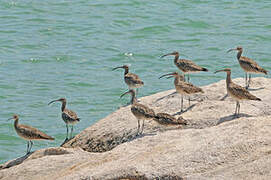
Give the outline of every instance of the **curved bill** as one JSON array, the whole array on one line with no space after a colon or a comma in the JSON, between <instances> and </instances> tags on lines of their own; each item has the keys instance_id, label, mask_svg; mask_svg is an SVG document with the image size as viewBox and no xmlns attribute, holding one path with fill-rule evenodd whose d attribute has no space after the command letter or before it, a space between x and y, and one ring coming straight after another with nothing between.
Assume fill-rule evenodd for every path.
<instances>
[{"instance_id":1,"label":"curved bill","mask_svg":"<svg viewBox=\"0 0 271 180\"><path fill-rule=\"evenodd\" d=\"M213 73L223 72L225 70L218 70Z\"/></svg>"},{"instance_id":2,"label":"curved bill","mask_svg":"<svg viewBox=\"0 0 271 180\"><path fill-rule=\"evenodd\" d=\"M7 121L9 121L15 118L12 118L14 117L7 119Z\"/></svg>"},{"instance_id":3,"label":"curved bill","mask_svg":"<svg viewBox=\"0 0 271 180\"><path fill-rule=\"evenodd\" d=\"M174 75L174 73L168 73L170 74L166 74L159 77L160 80L162 77L168 76L171 76L173 77ZM167 77L169 78L171 77Z\"/></svg>"},{"instance_id":4,"label":"curved bill","mask_svg":"<svg viewBox=\"0 0 271 180\"><path fill-rule=\"evenodd\" d=\"M125 95L131 92L129 91L128 91L124 93L119 97L121 98Z\"/></svg>"},{"instance_id":5,"label":"curved bill","mask_svg":"<svg viewBox=\"0 0 271 180\"><path fill-rule=\"evenodd\" d=\"M59 100L54 100L48 103L49 106L50 104L55 102Z\"/></svg>"},{"instance_id":6,"label":"curved bill","mask_svg":"<svg viewBox=\"0 0 271 180\"><path fill-rule=\"evenodd\" d=\"M163 55L159 58L162 58L166 56L172 55L172 53L168 53L168 54Z\"/></svg>"},{"instance_id":7,"label":"curved bill","mask_svg":"<svg viewBox=\"0 0 271 180\"><path fill-rule=\"evenodd\" d=\"M122 68L123 68L123 66L118 66L120 67L116 67L111 70L113 71L117 69Z\"/></svg>"},{"instance_id":8,"label":"curved bill","mask_svg":"<svg viewBox=\"0 0 271 180\"><path fill-rule=\"evenodd\" d=\"M235 49L230 49L226 52L228 53L232 51L236 50L238 49L233 48Z\"/></svg>"}]
</instances>

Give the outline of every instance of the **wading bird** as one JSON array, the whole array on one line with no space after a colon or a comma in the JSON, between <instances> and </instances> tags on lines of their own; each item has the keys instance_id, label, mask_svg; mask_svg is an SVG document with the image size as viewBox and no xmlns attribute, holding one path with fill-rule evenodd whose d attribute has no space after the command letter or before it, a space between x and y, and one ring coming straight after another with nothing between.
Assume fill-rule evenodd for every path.
<instances>
[{"instance_id":1,"label":"wading bird","mask_svg":"<svg viewBox=\"0 0 271 180\"><path fill-rule=\"evenodd\" d=\"M66 105L67 103L65 98L59 98L61 99L54 100L48 103L49 106L51 103L59 101L62 102L61 110L62 112L62 118L63 120L66 124L67 131L66 140L69 139L68 137L69 129L68 125L70 124L72 125L71 130L70 137L71 139L72 138L73 128L74 125L80 121L80 118L78 118L76 113L73 111L66 108Z\"/></svg>"},{"instance_id":2,"label":"wading bird","mask_svg":"<svg viewBox=\"0 0 271 180\"><path fill-rule=\"evenodd\" d=\"M240 112L240 101L245 100L252 100L261 101L261 99L249 93L249 91L239 85L232 82L231 77L231 70L230 68L226 68L226 69L216 71L215 73L220 72L225 72L227 73L226 82L227 91L228 95L232 97L236 102L235 116L238 117L238 116Z\"/></svg>"},{"instance_id":3,"label":"wading bird","mask_svg":"<svg viewBox=\"0 0 271 180\"><path fill-rule=\"evenodd\" d=\"M166 54L160 57L162 58L166 56L172 55L176 57L174 59L174 63L185 75L186 73L188 77L187 78L188 83L189 81L189 74L192 73L203 71L208 71L208 69L204 68L200 66L199 66L192 61L190 60L183 59L179 59L179 53L175 51L174 52Z\"/></svg>"},{"instance_id":4,"label":"wading bird","mask_svg":"<svg viewBox=\"0 0 271 180\"><path fill-rule=\"evenodd\" d=\"M186 120L182 117L181 116L177 119L173 116L169 114L165 113L157 113L154 118L154 120L158 123L162 125L168 126L173 125L187 125L187 120Z\"/></svg>"},{"instance_id":5,"label":"wading bird","mask_svg":"<svg viewBox=\"0 0 271 180\"><path fill-rule=\"evenodd\" d=\"M124 73L124 80L127 85L128 85L129 89L134 89L139 90L137 89L141 87L145 84L144 83L139 77L139 76L133 73L129 73L129 67L126 65L122 65L124 66L121 66L113 68L113 71L117 69L122 68L125 70Z\"/></svg>"},{"instance_id":6,"label":"wading bird","mask_svg":"<svg viewBox=\"0 0 271 180\"><path fill-rule=\"evenodd\" d=\"M127 94L131 94L131 110L132 114L136 117L138 121L138 125L137 134L138 135L143 133L144 125L144 121L148 119L153 119L155 115L155 112L150 108L144 105L137 102L135 95L135 91L132 89L119 96L122 97ZM140 125L140 121L143 120L142 125ZM140 129L141 126L141 131Z\"/></svg>"},{"instance_id":7,"label":"wading bird","mask_svg":"<svg viewBox=\"0 0 271 180\"><path fill-rule=\"evenodd\" d=\"M236 47L238 48L231 49L226 52L230 52L234 50L238 51L237 56L237 58L241 67L245 72L245 80L246 88L247 90L249 86L251 81L251 73L261 73L266 74L269 72L267 71L261 67L253 60L247 57L241 56L243 51L243 48L240 46ZM249 74L249 78L248 80L247 74Z\"/></svg>"},{"instance_id":8,"label":"wading bird","mask_svg":"<svg viewBox=\"0 0 271 180\"><path fill-rule=\"evenodd\" d=\"M166 74L159 77L159 79L165 76L174 76L175 78L174 83L177 94L178 92L181 96L181 112L183 112L183 95L187 95L188 96L192 94L199 93L199 92L203 93L203 90L200 88L188 82L181 81L181 76L177 73L179 72L174 72L172 73ZM189 98L189 106L190 104L190 96Z\"/></svg>"},{"instance_id":9,"label":"wading bird","mask_svg":"<svg viewBox=\"0 0 271 180\"><path fill-rule=\"evenodd\" d=\"M17 115L13 115L13 117L8 120L14 119L14 127L16 131L17 134L22 138L26 140L27 140L27 149L26 154L30 153L33 144L32 140L54 140L54 138L33 127L27 125L19 124L19 116Z\"/></svg>"}]
</instances>

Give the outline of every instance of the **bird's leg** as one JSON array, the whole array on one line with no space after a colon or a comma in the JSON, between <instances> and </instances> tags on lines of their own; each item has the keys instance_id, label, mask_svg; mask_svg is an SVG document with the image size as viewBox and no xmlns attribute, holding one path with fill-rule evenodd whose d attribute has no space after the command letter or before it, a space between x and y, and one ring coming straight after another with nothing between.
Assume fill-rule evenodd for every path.
<instances>
[{"instance_id":1,"label":"bird's leg","mask_svg":"<svg viewBox=\"0 0 271 180\"><path fill-rule=\"evenodd\" d=\"M143 119L143 121L140 134L144 133L143 132L144 127L144 123L145 119Z\"/></svg>"},{"instance_id":2,"label":"bird's leg","mask_svg":"<svg viewBox=\"0 0 271 180\"><path fill-rule=\"evenodd\" d=\"M181 95L181 112L183 112L183 95Z\"/></svg>"},{"instance_id":3,"label":"bird's leg","mask_svg":"<svg viewBox=\"0 0 271 180\"><path fill-rule=\"evenodd\" d=\"M185 72L184 75L184 82L186 82L185 76L186 78Z\"/></svg>"},{"instance_id":4,"label":"bird's leg","mask_svg":"<svg viewBox=\"0 0 271 180\"><path fill-rule=\"evenodd\" d=\"M30 139L30 147L28 153L32 152L31 151L31 147L32 148L33 143Z\"/></svg>"},{"instance_id":5,"label":"bird's leg","mask_svg":"<svg viewBox=\"0 0 271 180\"><path fill-rule=\"evenodd\" d=\"M245 73L245 84L246 90L248 86L247 83L247 73Z\"/></svg>"},{"instance_id":6,"label":"bird's leg","mask_svg":"<svg viewBox=\"0 0 271 180\"><path fill-rule=\"evenodd\" d=\"M187 75L188 79L187 77L188 81L187 82L191 81L190 80L190 75L189 74Z\"/></svg>"},{"instance_id":7,"label":"bird's leg","mask_svg":"<svg viewBox=\"0 0 271 180\"><path fill-rule=\"evenodd\" d=\"M73 125L72 124L71 131L70 140L72 137L73 129Z\"/></svg>"},{"instance_id":8,"label":"bird's leg","mask_svg":"<svg viewBox=\"0 0 271 180\"><path fill-rule=\"evenodd\" d=\"M138 118L138 124L137 135L139 135L140 127L140 120Z\"/></svg>"},{"instance_id":9,"label":"bird's leg","mask_svg":"<svg viewBox=\"0 0 271 180\"><path fill-rule=\"evenodd\" d=\"M30 153L29 152L29 141L27 141L27 149L26 154Z\"/></svg>"},{"instance_id":10,"label":"bird's leg","mask_svg":"<svg viewBox=\"0 0 271 180\"><path fill-rule=\"evenodd\" d=\"M190 96L188 96L189 105L190 107Z\"/></svg>"},{"instance_id":11,"label":"bird's leg","mask_svg":"<svg viewBox=\"0 0 271 180\"><path fill-rule=\"evenodd\" d=\"M238 116L240 113L240 102L238 102Z\"/></svg>"},{"instance_id":12,"label":"bird's leg","mask_svg":"<svg viewBox=\"0 0 271 180\"><path fill-rule=\"evenodd\" d=\"M66 124L67 132L65 141L66 140L68 139L68 130L69 132L68 128L68 124Z\"/></svg>"},{"instance_id":13,"label":"bird's leg","mask_svg":"<svg viewBox=\"0 0 271 180\"><path fill-rule=\"evenodd\" d=\"M237 116L238 103L238 101L236 101L236 105L235 114L233 115Z\"/></svg>"},{"instance_id":14,"label":"bird's leg","mask_svg":"<svg viewBox=\"0 0 271 180\"><path fill-rule=\"evenodd\" d=\"M249 72L249 75L248 86L248 88L251 82L251 74Z\"/></svg>"},{"instance_id":15,"label":"bird's leg","mask_svg":"<svg viewBox=\"0 0 271 180\"><path fill-rule=\"evenodd\" d=\"M136 96L138 96L138 91L139 91L137 87L136 89Z\"/></svg>"}]
</instances>

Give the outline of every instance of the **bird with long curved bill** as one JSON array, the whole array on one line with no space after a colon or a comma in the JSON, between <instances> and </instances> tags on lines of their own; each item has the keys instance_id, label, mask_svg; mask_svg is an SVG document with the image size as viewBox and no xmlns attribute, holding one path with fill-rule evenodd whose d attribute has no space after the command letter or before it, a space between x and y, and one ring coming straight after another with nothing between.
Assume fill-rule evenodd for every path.
<instances>
[{"instance_id":1,"label":"bird with long curved bill","mask_svg":"<svg viewBox=\"0 0 271 180\"><path fill-rule=\"evenodd\" d=\"M66 125L67 131L66 137L65 141L72 138L73 128L74 125L80 121L80 119L75 112L66 108L66 106L67 102L65 98L59 98L61 99L54 100L48 103L49 106L51 103L58 102L62 102L61 110L62 112L62 118ZM69 129L68 125L72 124L70 125L72 125L70 134L70 138L68 137Z\"/></svg>"},{"instance_id":2,"label":"bird with long curved bill","mask_svg":"<svg viewBox=\"0 0 271 180\"><path fill-rule=\"evenodd\" d=\"M257 73L257 74L261 73L267 75L268 71L258 65L254 60L244 56L241 56L243 51L243 48L241 46L237 46L239 47L232 49L230 49L226 52L228 53L232 51L238 51L237 56L238 61L241 67L245 72L245 79L246 89L248 89L250 85L251 81L251 74L253 73ZM247 77L248 75L249 73L249 78Z\"/></svg>"},{"instance_id":3,"label":"bird with long curved bill","mask_svg":"<svg viewBox=\"0 0 271 180\"><path fill-rule=\"evenodd\" d=\"M131 111L133 115L137 118L138 122L137 135L139 135L143 133L144 125L144 121L148 119L153 119L155 115L155 112L150 108L142 104L138 103L136 99L135 92L133 89L131 89L120 96L120 98L127 94L131 94ZM142 121L142 122L140 125L140 121ZM141 131L140 129L141 127Z\"/></svg>"},{"instance_id":4,"label":"bird with long curved bill","mask_svg":"<svg viewBox=\"0 0 271 180\"><path fill-rule=\"evenodd\" d=\"M175 51L174 52L166 54L161 56L161 58L171 55L175 56L174 60L174 64L184 73L184 77L187 73L187 79L188 83L190 79L189 75L190 73L194 73L202 71L208 71L208 69L206 68L204 68L194 63L193 61L185 59L179 59L179 52Z\"/></svg>"},{"instance_id":5,"label":"bird with long curved bill","mask_svg":"<svg viewBox=\"0 0 271 180\"><path fill-rule=\"evenodd\" d=\"M19 116L15 114L12 118L8 119L9 120L14 120L14 127L17 134L22 138L26 140L27 140L27 147L26 154L29 154L33 145L33 140L54 140L54 138L35 128L27 125L19 124Z\"/></svg>"},{"instance_id":6,"label":"bird with long curved bill","mask_svg":"<svg viewBox=\"0 0 271 180\"><path fill-rule=\"evenodd\" d=\"M189 106L190 104L190 99L189 95L197 93L203 93L203 90L200 88L188 82L183 81L181 80L182 76L177 72L173 72L173 73L166 74L159 77L159 79L163 77L170 76L176 77L175 78L174 83L177 94L178 92L181 96L181 112L183 112L183 96L185 95L189 97Z\"/></svg>"},{"instance_id":7,"label":"bird with long curved bill","mask_svg":"<svg viewBox=\"0 0 271 180\"><path fill-rule=\"evenodd\" d=\"M216 73L221 72L225 72L227 73L226 82L226 86L228 95L232 97L236 102L235 116L238 117L240 112L240 101L247 100L252 100L261 101L261 99L253 95L246 89L237 84L234 83L231 79L231 69L229 68L228 68L220 70L214 72Z\"/></svg>"}]
</instances>

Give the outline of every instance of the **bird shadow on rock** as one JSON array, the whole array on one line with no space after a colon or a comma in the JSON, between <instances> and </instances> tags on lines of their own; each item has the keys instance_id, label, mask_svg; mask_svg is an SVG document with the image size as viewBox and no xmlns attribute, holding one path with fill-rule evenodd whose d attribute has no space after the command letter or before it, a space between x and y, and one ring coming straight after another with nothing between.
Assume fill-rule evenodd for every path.
<instances>
[{"instance_id":1,"label":"bird shadow on rock","mask_svg":"<svg viewBox=\"0 0 271 180\"><path fill-rule=\"evenodd\" d=\"M69 142L70 141L75 138L75 136L69 139L67 137L60 146L61 147L65 144Z\"/></svg>"},{"instance_id":2,"label":"bird shadow on rock","mask_svg":"<svg viewBox=\"0 0 271 180\"><path fill-rule=\"evenodd\" d=\"M0 170L3 169L9 168L20 164L24 162L23 161L27 159L30 155L34 153L36 151L32 151L34 152L31 152L27 154L26 154L23 156L10 161L4 164L0 165Z\"/></svg>"},{"instance_id":3,"label":"bird shadow on rock","mask_svg":"<svg viewBox=\"0 0 271 180\"><path fill-rule=\"evenodd\" d=\"M180 115L190 110L196 106L196 104L194 104L188 107L188 108L183 111L175 112L177 113L173 114L173 116L178 115Z\"/></svg>"},{"instance_id":4,"label":"bird shadow on rock","mask_svg":"<svg viewBox=\"0 0 271 180\"><path fill-rule=\"evenodd\" d=\"M165 99L163 98L167 98L173 95L177 94L176 90L175 92L172 93L162 97L158 98L155 102L155 103L159 101Z\"/></svg>"},{"instance_id":5,"label":"bird shadow on rock","mask_svg":"<svg viewBox=\"0 0 271 180\"><path fill-rule=\"evenodd\" d=\"M137 132L135 132L129 139L127 142L133 141L133 140L142 138L148 136L153 136L157 134L155 133L149 133L137 134Z\"/></svg>"},{"instance_id":6,"label":"bird shadow on rock","mask_svg":"<svg viewBox=\"0 0 271 180\"><path fill-rule=\"evenodd\" d=\"M261 88L248 88L248 91L256 91L261 90L266 88L263 87L259 87Z\"/></svg>"},{"instance_id":7,"label":"bird shadow on rock","mask_svg":"<svg viewBox=\"0 0 271 180\"><path fill-rule=\"evenodd\" d=\"M225 122L230 121L243 117L252 117L252 116L247 114L241 113L237 116L234 114L220 118L216 125L218 125Z\"/></svg>"}]
</instances>

